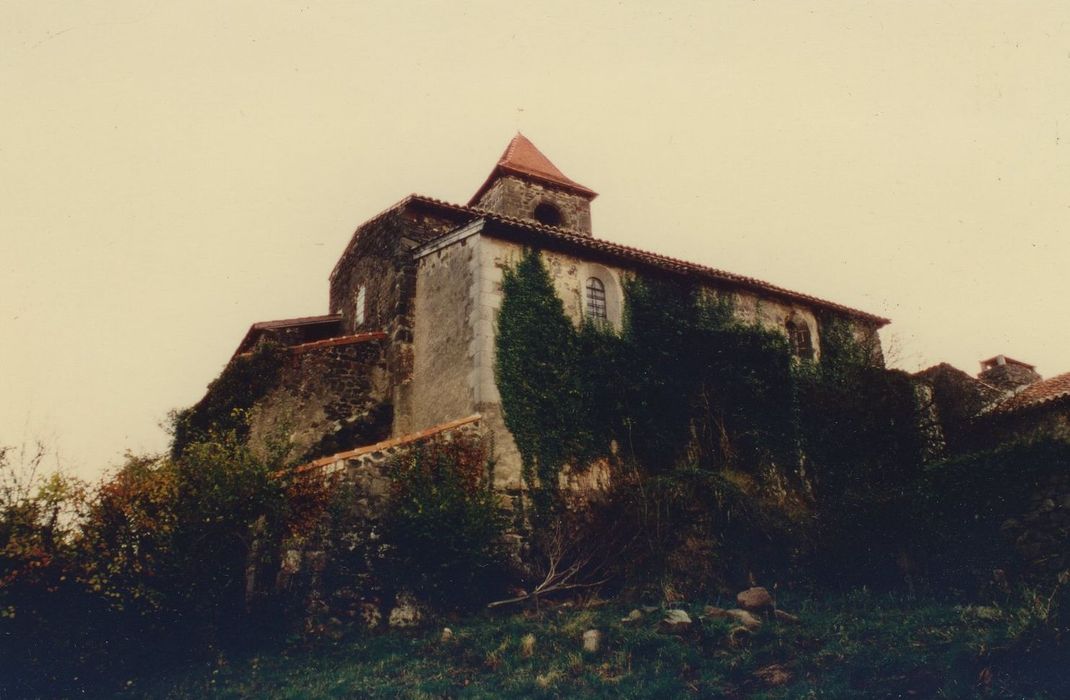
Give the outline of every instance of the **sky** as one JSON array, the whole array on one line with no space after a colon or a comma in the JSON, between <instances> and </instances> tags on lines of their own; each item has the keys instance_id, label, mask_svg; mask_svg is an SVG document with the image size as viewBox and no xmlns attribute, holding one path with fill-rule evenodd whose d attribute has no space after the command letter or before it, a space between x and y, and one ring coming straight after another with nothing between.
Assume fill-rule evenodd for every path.
<instances>
[{"instance_id":1,"label":"sky","mask_svg":"<svg viewBox=\"0 0 1070 700\"><path fill-rule=\"evenodd\" d=\"M165 450L167 412L196 403L252 322L327 312L327 276L357 224L413 192L465 204L519 129L567 175L601 194L592 206L595 236L755 277L893 319L882 335L891 365L911 371L944 361L975 374L979 360L1001 353L1033 363L1044 377L1070 371L1070 326L1061 314L1070 289L1070 3L1014 1L748 2L279 2L275 0L54 2L7 0L0 4L0 445L45 440L65 469L92 480L125 453Z\"/></svg>"}]
</instances>

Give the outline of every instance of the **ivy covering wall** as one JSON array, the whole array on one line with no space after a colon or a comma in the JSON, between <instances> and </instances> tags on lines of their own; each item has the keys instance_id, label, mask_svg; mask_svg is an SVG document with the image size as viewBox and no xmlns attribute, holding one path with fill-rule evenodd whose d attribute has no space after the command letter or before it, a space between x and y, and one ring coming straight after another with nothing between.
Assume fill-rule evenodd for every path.
<instances>
[{"instance_id":1,"label":"ivy covering wall","mask_svg":"<svg viewBox=\"0 0 1070 700\"><path fill-rule=\"evenodd\" d=\"M190 445L210 440L215 435L224 435L231 432L244 441L250 431L246 412L278 382L282 370L284 349L276 343L266 342L258 345L251 353L235 357L209 386L202 401L190 408L176 412L172 418L173 438L171 452L173 458L179 458Z\"/></svg>"},{"instance_id":2,"label":"ivy covering wall","mask_svg":"<svg viewBox=\"0 0 1070 700\"><path fill-rule=\"evenodd\" d=\"M857 342L849 325L832 317L821 319L823 361L793 360L785 334L738 320L728 296L715 296L682 279L633 277L624 282L624 320L622 332L589 322L577 327L569 320L538 252L530 249L503 277L503 301L498 319L496 374L507 425L518 445L537 523L561 508L558 475L566 468L581 469L599 456L611 459L617 485L634 484L646 502L632 502L637 511L655 512L659 522L644 524L663 532L703 520L710 524L704 536L754 552L780 539L770 560L829 553L833 556L855 556L864 539L886 529L913 475L920 469L921 442L913 388L907 375L878 366L871 351Z\"/></svg>"}]
</instances>

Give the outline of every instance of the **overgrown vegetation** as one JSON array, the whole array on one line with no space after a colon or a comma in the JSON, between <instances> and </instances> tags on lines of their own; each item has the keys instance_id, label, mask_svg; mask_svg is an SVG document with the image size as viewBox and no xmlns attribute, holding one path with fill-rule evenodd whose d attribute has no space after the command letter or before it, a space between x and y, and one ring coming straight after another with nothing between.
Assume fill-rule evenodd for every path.
<instances>
[{"instance_id":1,"label":"overgrown vegetation","mask_svg":"<svg viewBox=\"0 0 1070 700\"><path fill-rule=\"evenodd\" d=\"M204 399L193 407L175 413L172 417L172 435L171 458L180 458L190 445L211 440L212 436L232 433L240 439L247 437L249 428L246 412L277 383L282 368L284 349L275 342L261 342L250 353L234 357L219 376L209 386Z\"/></svg>"},{"instance_id":2,"label":"overgrown vegetation","mask_svg":"<svg viewBox=\"0 0 1070 700\"><path fill-rule=\"evenodd\" d=\"M440 625L416 633L358 634L303 650L267 651L222 659L182 673L136 683L129 696L156 698L293 698L297 697L448 698L671 698L680 697L880 699L892 697L994 698L1024 697L1055 700L1070 694L1070 682L1059 657L1024 652L1046 612L1028 599L981 607L858 592L824 597L819 601L783 601L803 619L798 625L767 623L753 635L739 635L726 620L701 620L702 603L682 604L700 628L683 637L656 632L660 610L651 608L639 621L623 622L631 607L618 604L545 608L541 615L478 616L448 622L453 637L443 642ZM604 640L598 652L583 652L580 638L589 629L600 629Z\"/></svg>"},{"instance_id":3,"label":"overgrown vegetation","mask_svg":"<svg viewBox=\"0 0 1070 700\"><path fill-rule=\"evenodd\" d=\"M211 670L170 678L178 696L397 694L663 697L684 694L771 697L1000 696L1063 697L1070 689L1062 662L1070 632L1070 568L1065 497L1045 495L1070 493L1070 445L1056 440L1017 444L930 464L911 377L885 368L844 322L820 318L821 362L793 359L783 334L740 321L728 301L671 278L625 281L623 329L570 322L536 250L504 274L496 369L506 420L521 452L527 494L507 513L480 442L459 435L399 451L386 466L341 479L311 472L295 479L282 442L249 449L249 411L280 380L282 350L267 344L231 363L198 406L176 414L169 456L134 456L96 487L44 471L46 450L0 448L0 696L62 696L145 687L137 669L197 662ZM804 618L801 626L767 625L742 640L721 621L707 620L684 640L621 620L624 600L700 609L754 581L773 587ZM457 628L454 640L357 634L356 620L387 611L400 594L415 594L427 616L446 615ZM609 470L610 487L576 508L562 482L590 468ZM251 656L299 628L316 655ZM532 604L521 616L458 618L493 599L496 611ZM607 633L603 651L580 653L577 636L592 626ZM521 653L519 639L531 632L540 642ZM602 608L597 594L615 596L618 602ZM860 587L884 592L840 595Z\"/></svg>"},{"instance_id":4,"label":"overgrown vegetation","mask_svg":"<svg viewBox=\"0 0 1070 700\"><path fill-rule=\"evenodd\" d=\"M1033 586L1070 569L1070 545L1067 528L1070 516L1058 520L1067 507L1048 499L1057 494L1045 486L1059 482L1070 488L1070 443L1047 439L1033 442L1012 443L990 451L973 453L928 465L915 490L910 519L916 526L913 549L927 577L939 588L974 596L985 586L1000 588L1023 578ZM1064 629L1070 627L1070 605L1062 609ZM1040 560L1044 568L1030 567L1030 559Z\"/></svg>"},{"instance_id":5,"label":"overgrown vegetation","mask_svg":"<svg viewBox=\"0 0 1070 700\"><path fill-rule=\"evenodd\" d=\"M492 474L481 446L476 441L457 438L449 442L435 441L414 447L394 461L389 472L394 486L383 525L384 560L383 578L400 589L409 591L438 608L452 610L479 607L505 587L506 557L502 538L507 529L506 515L493 489Z\"/></svg>"},{"instance_id":6,"label":"overgrown vegetation","mask_svg":"<svg viewBox=\"0 0 1070 700\"><path fill-rule=\"evenodd\" d=\"M3 513L0 571L0 691L14 695L61 694L104 685L144 664L188 657L191 649L207 651L229 645L256 625L246 614L242 579L254 521L264 518L282 519L286 505L278 482L270 477L281 461L256 459L233 433L189 446L180 460L130 456L122 467L94 491L58 492L59 479L51 478L35 490L26 490L14 508ZM3 462L0 472L19 471L16 465Z\"/></svg>"},{"instance_id":7,"label":"overgrown vegetation","mask_svg":"<svg viewBox=\"0 0 1070 700\"><path fill-rule=\"evenodd\" d=\"M711 297L692 284L671 279L628 280L625 284L624 324L621 333L588 323L577 330L566 316L538 252L530 250L504 278L498 340L498 381L507 423L517 440L535 507L535 529L561 507L558 476L565 467L581 469L597 456L612 460L617 511L631 512L638 540L647 543L640 572L662 571L679 586L742 582L752 573L783 580L806 558L816 558L856 583L896 577L893 541L903 529L895 509L903 507L920 468L921 448L913 389L907 375L877 366L871 350L858 342L845 322L822 319L822 362L793 360L783 333L739 321L727 299Z\"/></svg>"}]
</instances>

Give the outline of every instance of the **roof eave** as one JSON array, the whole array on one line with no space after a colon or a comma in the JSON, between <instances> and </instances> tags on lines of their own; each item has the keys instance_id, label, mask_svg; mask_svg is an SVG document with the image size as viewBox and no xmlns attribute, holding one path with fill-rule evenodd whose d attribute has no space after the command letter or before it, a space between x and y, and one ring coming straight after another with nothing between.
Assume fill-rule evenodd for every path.
<instances>
[{"instance_id":1,"label":"roof eave","mask_svg":"<svg viewBox=\"0 0 1070 700\"><path fill-rule=\"evenodd\" d=\"M501 175L512 175L518 177L530 179L555 188L565 190L579 195L590 201L597 197L598 193L584 186L570 180L567 182L525 170L515 168L499 162L470 199L466 206L471 207L476 206L482 196Z\"/></svg>"},{"instance_id":2,"label":"roof eave","mask_svg":"<svg viewBox=\"0 0 1070 700\"><path fill-rule=\"evenodd\" d=\"M631 264L653 267L671 274L684 275L690 274L717 281L723 284L777 297L847 315L864 322L877 329L891 323L890 319L766 283L759 280L724 272L716 269L605 241L575 234L563 229L523 221L484 212L484 218L496 225L484 227L479 234L507 238L519 238L533 233L549 235L556 241L566 246L570 245L592 251L601 256L615 260L628 260ZM614 249L607 249L599 246L610 246Z\"/></svg>"}]
</instances>

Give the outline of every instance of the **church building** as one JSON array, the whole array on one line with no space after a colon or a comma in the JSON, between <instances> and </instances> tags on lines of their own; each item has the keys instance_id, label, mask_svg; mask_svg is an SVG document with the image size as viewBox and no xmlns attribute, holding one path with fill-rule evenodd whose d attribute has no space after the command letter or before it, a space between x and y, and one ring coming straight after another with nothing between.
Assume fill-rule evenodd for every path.
<instances>
[{"instance_id":1,"label":"church building","mask_svg":"<svg viewBox=\"0 0 1070 700\"><path fill-rule=\"evenodd\" d=\"M508 489L520 488L520 458L504 420L494 370L496 315L501 303L503 273L530 248L539 251L566 312L577 324L591 318L621 329L624 281L630 277L684 278L706 292L730 299L739 319L781 332L801 360L821 362L822 329L835 320L847 323L857 339L880 357L879 329L887 319L752 278L626 246L595 235L590 208L597 192L567 177L523 135L517 134L469 201L461 206L414 193L359 225L330 275L329 312L321 316L254 323L230 362L252 356L263 343L273 342L288 357L279 380L252 408L250 440L262 442L282 431L307 469L331 468L368 455L382 455L404 443L455 430L477 430L494 449L497 486Z\"/></svg>"}]
</instances>

